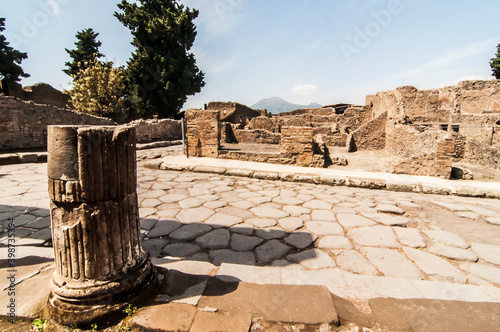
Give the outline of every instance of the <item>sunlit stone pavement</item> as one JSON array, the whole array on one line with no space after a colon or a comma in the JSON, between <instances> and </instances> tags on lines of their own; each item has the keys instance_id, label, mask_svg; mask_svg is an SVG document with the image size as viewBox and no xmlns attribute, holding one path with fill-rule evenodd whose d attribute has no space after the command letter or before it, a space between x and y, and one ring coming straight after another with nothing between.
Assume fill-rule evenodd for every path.
<instances>
[{"instance_id":1,"label":"sunlit stone pavement","mask_svg":"<svg viewBox=\"0 0 500 332\"><path fill-rule=\"evenodd\" d=\"M206 273L257 283L324 284L335 294L349 296L354 292L360 296L390 295L401 298L425 297L500 302L500 200L430 195L265 180L200 173L153 170L138 165L138 188L143 244L156 260L176 266L202 266ZM0 166L0 250L6 246L9 218L14 220L19 256L52 256L46 164L20 164Z\"/></svg>"}]
</instances>

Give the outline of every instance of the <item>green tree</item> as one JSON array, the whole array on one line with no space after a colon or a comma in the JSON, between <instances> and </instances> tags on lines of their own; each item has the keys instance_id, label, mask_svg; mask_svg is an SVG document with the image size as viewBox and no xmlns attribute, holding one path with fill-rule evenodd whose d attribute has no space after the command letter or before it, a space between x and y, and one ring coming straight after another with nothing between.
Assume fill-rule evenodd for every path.
<instances>
[{"instance_id":1,"label":"green tree","mask_svg":"<svg viewBox=\"0 0 500 332\"><path fill-rule=\"evenodd\" d=\"M77 32L76 36L77 40L75 43L76 48L72 50L65 49L67 53L68 53L72 60L65 63L67 69L63 69L63 72L72 77L76 77L81 69L85 69L86 64L91 63L93 59L102 57L104 55L99 52L99 47L103 44L95 38L100 34L95 32L92 28L88 28L81 31Z\"/></svg>"},{"instance_id":2,"label":"green tree","mask_svg":"<svg viewBox=\"0 0 500 332\"><path fill-rule=\"evenodd\" d=\"M118 68L113 68L113 62L107 62L103 63L95 58L93 60L83 63L83 67L75 76L73 87L69 92L74 110L80 112L113 119L115 121L120 123L125 120L125 104L124 91L125 87L123 71Z\"/></svg>"},{"instance_id":3,"label":"green tree","mask_svg":"<svg viewBox=\"0 0 500 332\"><path fill-rule=\"evenodd\" d=\"M493 72L493 77L494 75L496 79L500 79L500 43L497 47L497 52L495 58L492 58L490 64L491 68Z\"/></svg>"},{"instance_id":4,"label":"green tree","mask_svg":"<svg viewBox=\"0 0 500 332\"><path fill-rule=\"evenodd\" d=\"M22 61L28 58L27 54L14 49L10 46L2 32L5 30L5 18L0 18L0 78L9 82L15 82L20 81L21 77L27 78L31 76L24 72L20 65Z\"/></svg>"},{"instance_id":5,"label":"green tree","mask_svg":"<svg viewBox=\"0 0 500 332\"><path fill-rule=\"evenodd\" d=\"M186 8L175 0L139 0L133 3L123 0L118 6L120 11L114 13L118 20L125 26L130 29L133 36L132 44L136 48L129 61L126 73L129 100L141 116L146 117L154 115L161 117L168 117L177 114L185 102L188 96L200 92L204 84L204 73L198 69L193 53L188 53L194 42L197 32L193 21L198 15L198 10Z\"/></svg>"}]
</instances>

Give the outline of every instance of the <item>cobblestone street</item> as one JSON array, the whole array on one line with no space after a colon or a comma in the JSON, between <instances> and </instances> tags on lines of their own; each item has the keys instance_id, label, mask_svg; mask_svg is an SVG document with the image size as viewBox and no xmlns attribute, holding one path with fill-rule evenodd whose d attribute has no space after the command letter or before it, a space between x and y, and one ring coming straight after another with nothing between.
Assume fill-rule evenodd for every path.
<instances>
[{"instance_id":1,"label":"cobblestone street","mask_svg":"<svg viewBox=\"0 0 500 332\"><path fill-rule=\"evenodd\" d=\"M213 263L212 273L224 273L242 279L253 279L268 282L273 279L267 272L274 270L259 267L287 267L279 271L291 271L289 283L304 284L312 282L306 274L316 271L324 276L353 275L388 277L413 281L422 280L485 286L499 296L500 274L500 204L499 200L461 197L439 196L265 180L200 173L153 170L138 165L138 188L143 244L154 258L165 258L163 262L188 261ZM0 196L1 202L0 221L2 226L0 244L6 246L8 219L13 217L21 255L52 256L50 224L45 163L0 166ZM279 282L284 282L285 274L281 273ZM406 296L417 295L408 290Z\"/></svg>"}]
</instances>

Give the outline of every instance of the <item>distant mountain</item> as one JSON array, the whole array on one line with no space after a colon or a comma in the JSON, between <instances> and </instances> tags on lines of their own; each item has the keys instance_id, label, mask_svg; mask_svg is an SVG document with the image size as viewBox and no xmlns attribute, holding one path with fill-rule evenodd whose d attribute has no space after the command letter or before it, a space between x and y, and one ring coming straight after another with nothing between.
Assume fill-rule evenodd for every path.
<instances>
[{"instance_id":1,"label":"distant mountain","mask_svg":"<svg viewBox=\"0 0 500 332\"><path fill-rule=\"evenodd\" d=\"M313 108L322 107L322 105L315 103L311 103L308 105L302 105L290 103L279 97L272 97L270 98L263 99L256 103L251 106L251 108L258 109L266 109L270 112L274 114L282 112L286 112L302 108Z\"/></svg>"}]
</instances>

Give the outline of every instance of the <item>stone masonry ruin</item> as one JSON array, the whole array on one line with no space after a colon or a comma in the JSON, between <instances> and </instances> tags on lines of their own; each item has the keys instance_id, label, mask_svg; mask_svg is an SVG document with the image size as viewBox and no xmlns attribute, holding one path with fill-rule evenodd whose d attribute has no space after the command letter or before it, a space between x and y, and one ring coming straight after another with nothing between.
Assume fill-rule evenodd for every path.
<instances>
[{"instance_id":1,"label":"stone masonry ruin","mask_svg":"<svg viewBox=\"0 0 500 332\"><path fill-rule=\"evenodd\" d=\"M154 290L158 282L155 269L151 263L149 253L142 247L139 226L135 140L135 128L119 127L96 127L50 126L48 138L48 177L53 246L56 267L52 280L53 288L47 304L50 317L63 324L88 324L120 312L126 305L140 301Z\"/></svg>"},{"instance_id":2,"label":"stone masonry ruin","mask_svg":"<svg viewBox=\"0 0 500 332\"><path fill-rule=\"evenodd\" d=\"M345 147L345 152L384 150L399 159L393 166L393 172L420 175L429 175L450 178L452 171L452 163L459 162L482 166L496 170L500 170L500 80L487 81L464 81L455 86L422 91L410 86L400 87L394 90L380 92L366 97L366 106L339 104L310 109L300 109L268 117L249 108L236 107L237 103L211 103L207 109L220 112L221 119L230 119L220 124L222 143L258 143L278 146L275 153L256 153L219 150L219 158L325 167L329 161L338 164L347 164L343 155L326 155L324 147ZM305 132L305 128L311 128L313 143L297 137L297 132ZM307 151L303 157L297 158L297 151ZM295 146L291 147L292 137L296 137ZM315 157L308 155L311 148ZM240 114L243 121L237 121ZM229 116L225 117L224 110Z\"/></svg>"}]
</instances>

